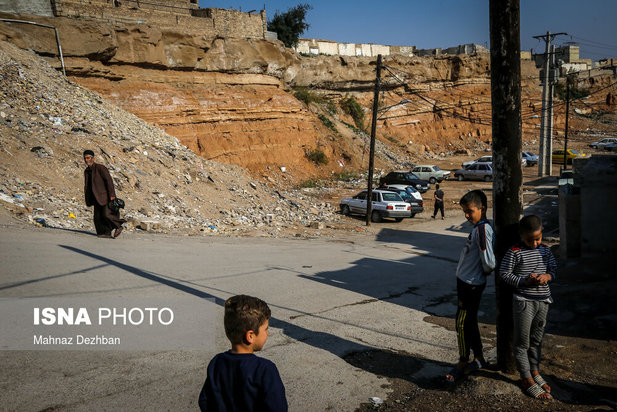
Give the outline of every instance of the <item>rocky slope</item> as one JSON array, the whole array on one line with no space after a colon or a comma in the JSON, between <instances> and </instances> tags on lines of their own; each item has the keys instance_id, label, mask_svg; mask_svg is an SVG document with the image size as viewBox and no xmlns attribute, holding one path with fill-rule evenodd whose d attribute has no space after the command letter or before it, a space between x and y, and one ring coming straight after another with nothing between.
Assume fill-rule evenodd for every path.
<instances>
[{"instance_id":1,"label":"rocky slope","mask_svg":"<svg viewBox=\"0 0 617 412\"><path fill-rule=\"evenodd\" d=\"M85 207L83 199L83 170L82 151L87 148L94 149L99 162L109 166L120 197L126 199L129 227L141 226L147 230L181 231L185 233L244 233L256 230L275 235L282 229L296 229L301 234L307 224L316 221L337 222L336 208L324 203L316 204L302 191L285 192L253 179L243 168L202 159L172 136L115 106L97 94L74 83L49 66L37 56L5 42L0 42L0 88L2 95L0 106L0 199L2 204L32 222L59 228L91 229L91 210Z\"/></svg>"}]
</instances>

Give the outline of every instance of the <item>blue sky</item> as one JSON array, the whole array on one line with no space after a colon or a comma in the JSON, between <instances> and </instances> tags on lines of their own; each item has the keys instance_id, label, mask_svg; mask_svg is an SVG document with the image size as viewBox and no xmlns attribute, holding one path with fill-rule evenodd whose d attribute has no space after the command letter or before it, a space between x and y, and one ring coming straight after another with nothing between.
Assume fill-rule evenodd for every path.
<instances>
[{"instance_id":1,"label":"blue sky","mask_svg":"<svg viewBox=\"0 0 617 412\"><path fill-rule=\"evenodd\" d=\"M310 27L301 37L355 43L370 43L392 45L414 45L420 48L444 48L466 43L489 45L489 33L488 0L385 0L379 1L357 0L307 0L295 1L273 0L200 0L200 7L214 7L240 9L244 11L261 10L265 4L268 20L278 11L282 12L300 3L309 3L313 8L306 17ZM520 0L521 14L521 49L544 52L544 41L532 38L547 32L566 32L569 36L558 36L555 40L556 46L568 41L578 42L582 57L596 60L607 57L617 57L617 0Z\"/></svg>"}]
</instances>

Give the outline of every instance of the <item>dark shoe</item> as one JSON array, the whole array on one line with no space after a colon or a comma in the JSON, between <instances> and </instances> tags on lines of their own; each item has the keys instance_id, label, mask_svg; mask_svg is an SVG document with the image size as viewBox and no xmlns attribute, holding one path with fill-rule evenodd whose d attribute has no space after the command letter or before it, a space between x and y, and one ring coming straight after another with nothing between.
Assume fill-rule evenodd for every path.
<instances>
[{"instance_id":1,"label":"dark shoe","mask_svg":"<svg viewBox=\"0 0 617 412\"><path fill-rule=\"evenodd\" d=\"M123 229L123 228L121 225L119 228L115 229L115 231L113 233L113 237L116 238L120 235Z\"/></svg>"},{"instance_id":2,"label":"dark shoe","mask_svg":"<svg viewBox=\"0 0 617 412\"><path fill-rule=\"evenodd\" d=\"M434 219L436 217L434 215L430 217Z\"/></svg>"},{"instance_id":3,"label":"dark shoe","mask_svg":"<svg viewBox=\"0 0 617 412\"><path fill-rule=\"evenodd\" d=\"M99 234L101 235L96 235L100 238L111 238L113 237L109 234Z\"/></svg>"}]
</instances>

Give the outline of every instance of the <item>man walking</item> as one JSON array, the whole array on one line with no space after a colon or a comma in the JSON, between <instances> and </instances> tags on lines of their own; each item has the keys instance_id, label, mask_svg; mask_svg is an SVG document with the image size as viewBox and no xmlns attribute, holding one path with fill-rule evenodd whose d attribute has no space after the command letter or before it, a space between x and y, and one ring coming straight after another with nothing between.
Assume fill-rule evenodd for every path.
<instances>
[{"instance_id":1,"label":"man walking","mask_svg":"<svg viewBox=\"0 0 617 412\"><path fill-rule=\"evenodd\" d=\"M436 183L436 189L434 195L434 212L432 216L430 217L435 218L439 210L441 213L442 221L444 218L444 192L440 189L440 185Z\"/></svg>"},{"instance_id":2,"label":"man walking","mask_svg":"<svg viewBox=\"0 0 617 412\"><path fill-rule=\"evenodd\" d=\"M97 235L101 238L112 238L112 229L113 231L113 238L118 237L123 229L122 225L125 221L119 218L119 211L114 213L107 204L116 197L113 181L107 168L100 164L95 163L95 156L93 150L85 150L83 153L84 161L87 166L84 172L85 182L84 190L86 206L94 206L94 222Z\"/></svg>"}]
</instances>

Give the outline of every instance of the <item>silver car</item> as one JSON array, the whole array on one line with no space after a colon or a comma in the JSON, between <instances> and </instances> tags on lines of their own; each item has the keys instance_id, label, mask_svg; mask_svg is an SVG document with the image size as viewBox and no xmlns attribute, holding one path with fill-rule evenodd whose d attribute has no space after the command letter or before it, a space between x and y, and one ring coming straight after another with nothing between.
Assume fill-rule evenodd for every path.
<instances>
[{"instance_id":1,"label":"silver car","mask_svg":"<svg viewBox=\"0 0 617 412\"><path fill-rule=\"evenodd\" d=\"M411 208L410 204L404 201L399 194L391 191L381 190L372 190L372 206L371 221L378 223L385 217L389 218L393 218L398 222L411 217ZM352 197L342 199L340 205L340 210L343 215L357 214L362 215L366 215L367 211L367 191L364 190Z\"/></svg>"},{"instance_id":2,"label":"silver car","mask_svg":"<svg viewBox=\"0 0 617 412\"><path fill-rule=\"evenodd\" d=\"M606 146L607 145L612 144L616 144L617 142L617 138L605 138L597 142L594 142L588 145L592 148L605 148Z\"/></svg>"},{"instance_id":3,"label":"silver car","mask_svg":"<svg viewBox=\"0 0 617 412\"><path fill-rule=\"evenodd\" d=\"M493 175L493 171L491 163L475 163L470 165L463 169L460 169L454 172L454 177L460 181L465 180L483 180L488 182L492 181Z\"/></svg>"},{"instance_id":4,"label":"silver car","mask_svg":"<svg viewBox=\"0 0 617 412\"><path fill-rule=\"evenodd\" d=\"M449 178L450 172L442 170L438 166L434 165L418 165L413 168L412 172L421 179L429 181L429 183L434 184L442 181Z\"/></svg>"},{"instance_id":5,"label":"silver car","mask_svg":"<svg viewBox=\"0 0 617 412\"><path fill-rule=\"evenodd\" d=\"M527 161L525 165L531 167L531 166L535 166L538 162L539 160L539 156L534 154L534 153L527 151L523 151L522 154L523 159Z\"/></svg>"}]
</instances>

